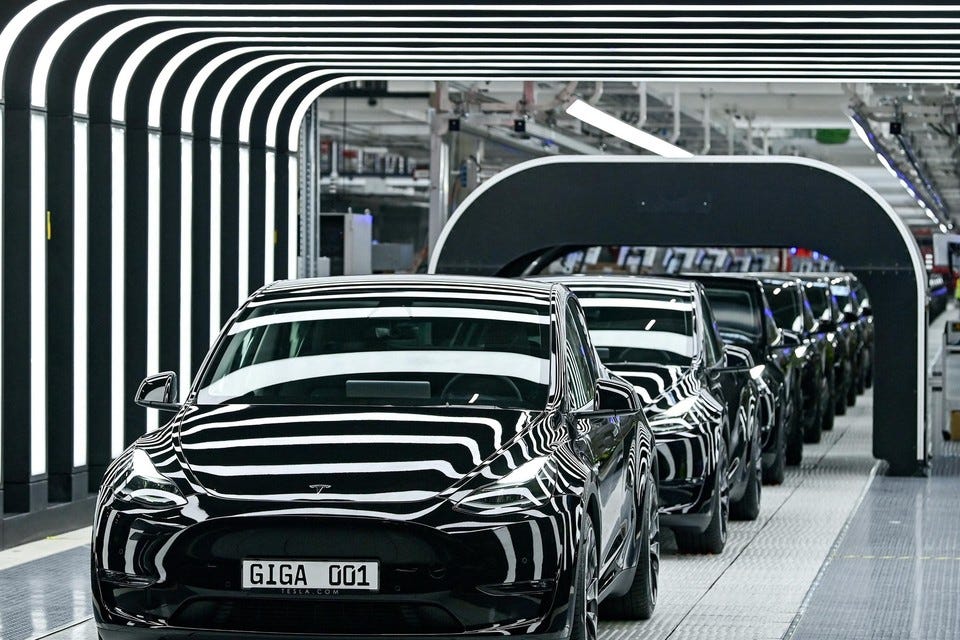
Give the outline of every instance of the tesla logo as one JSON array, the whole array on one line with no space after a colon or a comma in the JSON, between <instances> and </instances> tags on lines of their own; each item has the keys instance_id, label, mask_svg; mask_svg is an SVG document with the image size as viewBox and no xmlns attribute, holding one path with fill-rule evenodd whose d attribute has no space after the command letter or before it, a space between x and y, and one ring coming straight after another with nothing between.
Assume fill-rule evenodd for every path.
<instances>
[{"instance_id":1,"label":"tesla logo","mask_svg":"<svg viewBox=\"0 0 960 640\"><path fill-rule=\"evenodd\" d=\"M325 484L313 484L308 487L315 490L317 494L319 494L328 489L331 488L331 485Z\"/></svg>"}]
</instances>

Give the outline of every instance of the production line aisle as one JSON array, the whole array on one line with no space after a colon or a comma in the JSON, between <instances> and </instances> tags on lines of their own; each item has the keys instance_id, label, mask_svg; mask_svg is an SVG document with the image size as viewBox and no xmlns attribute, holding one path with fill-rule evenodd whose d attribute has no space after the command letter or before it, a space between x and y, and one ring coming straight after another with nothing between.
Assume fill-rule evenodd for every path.
<instances>
[{"instance_id":1,"label":"production line aisle","mask_svg":"<svg viewBox=\"0 0 960 640\"><path fill-rule=\"evenodd\" d=\"M866 487L875 464L870 455L871 397L866 394L820 443L805 448L805 462L799 470L791 470L782 487L764 487L761 518L751 523L732 522L727 550L720 556L679 556L667 535L661 572L660 603L651 622L608 622L601 625L602 640L625 640L629 638L782 638L793 623L809 589ZM88 547L84 545L0 571L0 637L9 640L44 637L60 640L94 640L97 632L89 617L88 575Z\"/></svg>"}]
</instances>

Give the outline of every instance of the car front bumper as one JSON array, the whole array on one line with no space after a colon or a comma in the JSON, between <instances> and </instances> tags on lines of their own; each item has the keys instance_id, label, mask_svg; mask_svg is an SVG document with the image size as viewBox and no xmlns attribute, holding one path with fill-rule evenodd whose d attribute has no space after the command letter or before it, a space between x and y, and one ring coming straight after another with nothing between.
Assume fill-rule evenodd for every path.
<instances>
[{"instance_id":1,"label":"car front bumper","mask_svg":"<svg viewBox=\"0 0 960 640\"><path fill-rule=\"evenodd\" d=\"M568 541L580 539L566 527L577 526L581 513L579 496L562 496L550 501L549 507L490 519L456 512L448 503L435 504L417 517L407 519L306 513L301 503L298 508L228 514L197 520L176 512L165 517L136 510L104 509L98 517L93 557L94 614L103 638L194 638L251 637L277 633L282 637L370 637L390 635L443 637L518 634L557 638L568 631L575 551ZM378 560L381 586L377 592L242 590L240 583L243 558L307 560L315 559Z\"/></svg>"},{"instance_id":2,"label":"car front bumper","mask_svg":"<svg viewBox=\"0 0 960 640\"><path fill-rule=\"evenodd\" d=\"M662 525L677 528L704 530L709 524L712 514L716 467L716 437L708 426L692 426L683 430L655 431L655 436L659 473L660 518Z\"/></svg>"}]
</instances>

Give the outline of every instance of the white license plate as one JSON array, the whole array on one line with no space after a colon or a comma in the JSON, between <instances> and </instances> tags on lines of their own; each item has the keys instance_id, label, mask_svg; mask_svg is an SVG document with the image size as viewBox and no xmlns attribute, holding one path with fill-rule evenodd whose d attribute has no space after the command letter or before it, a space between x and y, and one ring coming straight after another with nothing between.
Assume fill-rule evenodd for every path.
<instances>
[{"instance_id":1,"label":"white license plate","mask_svg":"<svg viewBox=\"0 0 960 640\"><path fill-rule=\"evenodd\" d=\"M379 587L379 566L377 562L369 561L306 561L284 560L244 560L242 564L242 589L309 589L332 590L356 590L377 591Z\"/></svg>"}]
</instances>

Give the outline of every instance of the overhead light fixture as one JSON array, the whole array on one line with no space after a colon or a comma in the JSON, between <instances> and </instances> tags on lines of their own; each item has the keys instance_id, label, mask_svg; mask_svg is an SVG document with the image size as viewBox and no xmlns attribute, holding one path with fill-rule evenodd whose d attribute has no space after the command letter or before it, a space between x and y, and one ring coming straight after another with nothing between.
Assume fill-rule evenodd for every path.
<instances>
[{"instance_id":1,"label":"overhead light fixture","mask_svg":"<svg viewBox=\"0 0 960 640\"><path fill-rule=\"evenodd\" d=\"M581 100L576 100L566 108L566 113L594 127L634 145L661 156L671 158L685 158L694 157L692 153L628 124Z\"/></svg>"}]
</instances>

